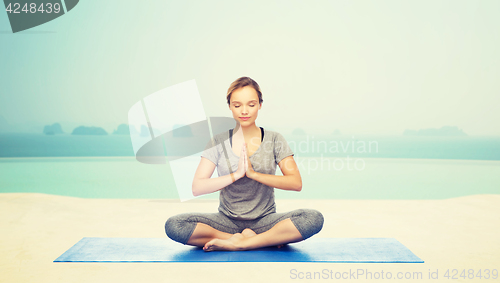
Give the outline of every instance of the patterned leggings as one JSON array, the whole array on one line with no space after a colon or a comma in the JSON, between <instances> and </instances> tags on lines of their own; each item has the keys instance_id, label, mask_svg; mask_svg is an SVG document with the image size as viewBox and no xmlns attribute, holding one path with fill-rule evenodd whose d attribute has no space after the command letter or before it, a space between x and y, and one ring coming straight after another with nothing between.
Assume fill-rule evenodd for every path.
<instances>
[{"instance_id":1,"label":"patterned leggings","mask_svg":"<svg viewBox=\"0 0 500 283\"><path fill-rule=\"evenodd\" d=\"M215 213L185 213L176 215L169 218L165 224L165 230L168 237L175 241L186 245L194 230L198 222L206 224L220 231L232 234L241 232L247 228L252 229L255 233L259 234L271 229L274 225L283 220L289 217L302 236L303 240L307 239L317 233L322 229L324 221L323 215L319 211L312 209L298 209L290 212L282 213L271 213L265 216L252 220L237 220L230 218L221 212Z\"/></svg>"}]
</instances>

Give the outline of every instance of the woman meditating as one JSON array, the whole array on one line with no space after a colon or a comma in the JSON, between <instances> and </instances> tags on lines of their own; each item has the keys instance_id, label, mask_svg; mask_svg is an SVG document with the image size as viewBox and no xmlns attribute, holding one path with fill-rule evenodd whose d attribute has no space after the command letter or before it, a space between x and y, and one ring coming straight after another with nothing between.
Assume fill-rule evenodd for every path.
<instances>
[{"instance_id":1,"label":"woman meditating","mask_svg":"<svg viewBox=\"0 0 500 283\"><path fill-rule=\"evenodd\" d=\"M256 126L255 122L263 101L259 85L249 77L241 77L232 83L227 92L227 102L237 123L234 129L215 135L205 149L195 174L192 186L193 195L197 196L220 191L218 213L185 213L173 216L166 221L165 228L167 236L173 240L184 244L202 247L205 251L222 250L247 250L270 246L277 246L302 241L321 231L324 221L323 216L319 211L311 209L299 209L284 213L277 213L274 195L274 188L299 192L302 188L302 180L291 149L282 134ZM280 166L283 176L275 176L276 165ZM219 178L210 178L217 166Z\"/></svg>"}]
</instances>

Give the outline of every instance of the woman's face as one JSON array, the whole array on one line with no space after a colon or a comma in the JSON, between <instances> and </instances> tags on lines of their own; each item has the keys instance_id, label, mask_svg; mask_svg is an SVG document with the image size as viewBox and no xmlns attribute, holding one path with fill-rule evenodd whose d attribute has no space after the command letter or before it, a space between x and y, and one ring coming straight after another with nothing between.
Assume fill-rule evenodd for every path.
<instances>
[{"instance_id":1,"label":"woman's face","mask_svg":"<svg viewBox=\"0 0 500 283\"><path fill-rule=\"evenodd\" d=\"M261 106L259 102L258 94L254 88L250 86L245 86L245 87L234 90L231 95L229 107L233 114L234 119L242 126L248 126L254 124ZM246 120L242 119L242 117L250 117Z\"/></svg>"}]
</instances>

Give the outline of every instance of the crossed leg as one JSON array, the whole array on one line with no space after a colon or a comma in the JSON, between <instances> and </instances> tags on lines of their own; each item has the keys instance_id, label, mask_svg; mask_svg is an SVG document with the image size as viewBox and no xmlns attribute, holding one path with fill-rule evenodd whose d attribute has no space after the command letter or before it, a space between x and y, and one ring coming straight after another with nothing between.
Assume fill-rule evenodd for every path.
<instances>
[{"instance_id":1,"label":"crossed leg","mask_svg":"<svg viewBox=\"0 0 500 283\"><path fill-rule=\"evenodd\" d=\"M207 214L199 213L183 214L171 217L167 221L165 225L166 232L169 237L174 240L181 243L202 247L205 251L222 250L246 250L272 246L280 246L285 244L298 242L319 232L323 225L323 217L321 213L315 210L307 209L300 209L285 213L272 213L249 223L251 228L240 230L241 224L237 224L220 213ZM193 230L188 231L190 225L194 225ZM250 227L246 223L244 226Z\"/></svg>"},{"instance_id":2,"label":"crossed leg","mask_svg":"<svg viewBox=\"0 0 500 283\"><path fill-rule=\"evenodd\" d=\"M214 238L206 243L203 248L205 251L222 250L230 250L234 251L241 250L247 250L270 246L280 245L297 242L303 240L302 236L289 217L279 222L270 229L260 234L257 234L250 229L246 229L240 233L236 233L227 238L228 237L220 238Z\"/></svg>"},{"instance_id":3,"label":"crossed leg","mask_svg":"<svg viewBox=\"0 0 500 283\"><path fill-rule=\"evenodd\" d=\"M232 234L220 231L204 223L198 222L196 225L195 229L192 234L187 243L189 245L204 247L206 243L213 239L229 239L234 235Z\"/></svg>"}]
</instances>

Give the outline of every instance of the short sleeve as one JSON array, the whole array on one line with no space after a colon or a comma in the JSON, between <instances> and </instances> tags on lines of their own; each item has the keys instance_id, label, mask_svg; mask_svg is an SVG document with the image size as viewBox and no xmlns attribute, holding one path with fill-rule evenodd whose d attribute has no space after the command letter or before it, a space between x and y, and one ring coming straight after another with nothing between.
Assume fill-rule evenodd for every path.
<instances>
[{"instance_id":1,"label":"short sleeve","mask_svg":"<svg viewBox=\"0 0 500 283\"><path fill-rule=\"evenodd\" d=\"M220 153L219 153L217 145L214 139L211 139L207 144L203 152L202 153L201 157L204 157L208 159L217 165L218 163Z\"/></svg>"},{"instance_id":2,"label":"short sleeve","mask_svg":"<svg viewBox=\"0 0 500 283\"><path fill-rule=\"evenodd\" d=\"M279 164L280 161L286 157L291 156L295 155L294 154L292 150L286 140L280 133L276 133L275 139L274 142L274 153L276 164Z\"/></svg>"}]
</instances>

